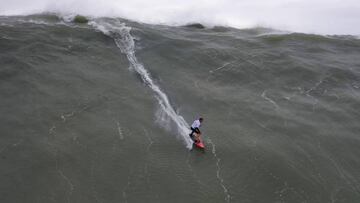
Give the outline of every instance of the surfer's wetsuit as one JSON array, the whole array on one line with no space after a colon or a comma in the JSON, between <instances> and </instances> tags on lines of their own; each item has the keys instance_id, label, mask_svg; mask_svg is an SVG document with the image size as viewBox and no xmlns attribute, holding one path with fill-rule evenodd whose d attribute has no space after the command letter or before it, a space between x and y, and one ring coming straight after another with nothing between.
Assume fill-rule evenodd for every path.
<instances>
[{"instance_id":1,"label":"surfer's wetsuit","mask_svg":"<svg viewBox=\"0 0 360 203\"><path fill-rule=\"evenodd\" d=\"M190 129L193 131L188 135L191 137L193 137L193 133L195 132L199 134L200 134L200 132L199 128L201 124L202 123L198 120L195 120L191 126Z\"/></svg>"}]
</instances>

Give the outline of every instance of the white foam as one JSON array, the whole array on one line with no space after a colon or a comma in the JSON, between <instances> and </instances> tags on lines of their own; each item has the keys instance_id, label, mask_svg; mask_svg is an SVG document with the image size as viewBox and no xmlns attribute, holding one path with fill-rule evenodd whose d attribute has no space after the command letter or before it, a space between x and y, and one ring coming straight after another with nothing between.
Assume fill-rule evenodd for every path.
<instances>
[{"instance_id":1,"label":"white foam","mask_svg":"<svg viewBox=\"0 0 360 203\"><path fill-rule=\"evenodd\" d=\"M273 104L276 109L279 109L279 107L276 102L271 99L270 98L266 96L266 91L265 89L261 95L261 97L262 97L266 100L272 104Z\"/></svg>"},{"instance_id":2,"label":"white foam","mask_svg":"<svg viewBox=\"0 0 360 203\"><path fill-rule=\"evenodd\" d=\"M100 22L91 21L90 24L101 31L105 34L112 37L117 45L120 49L127 57L130 63L132 69L134 69L141 77L143 81L146 85L152 89L159 104L162 115L160 121L162 120L161 124L163 123L166 125L168 121L172 121L176 125L178 132L178 134L182 139L188 148L191 149L192 145L192 141L188 135L189 131L189 126L182 116L175 112L169 101L168 97L152 79L149 73L141 63L137 59L135 55L135 44L133 38L130 33L131 28L126 26L115 19L112 23L100 21Z\"/></svg>"},{"instance_id":3,"label":"white foam","mask_svg":"<svg viewBox=\"0 0 360 203\"><path fill-rule=\"evenodd\" d=\"M240 1L236 0L148 0L108 0L104 1L98 0L30 0L0 0L0 15L24 15L42 12L55 12L63 14L79 14L97 17L120 17L145 23L175 25L184 24L194 22L199 22L209 26L216 25L222 25L240 28L247 28L257 26L262 26L298 32L325 34L345 34L360 35L360 6L358 0L268 0L244 0Z\"/></svg>"}]
</instances>

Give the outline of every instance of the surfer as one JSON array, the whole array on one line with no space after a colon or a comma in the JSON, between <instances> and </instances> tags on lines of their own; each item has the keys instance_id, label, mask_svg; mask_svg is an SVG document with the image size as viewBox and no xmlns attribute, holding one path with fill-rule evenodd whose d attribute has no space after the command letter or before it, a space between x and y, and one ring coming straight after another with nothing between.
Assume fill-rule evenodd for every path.
<instances>
[{"instance_id":1,"label":"surfer","mask_svg":"<svg viewBox=\"0 0 360 203\"><path fill-rule=\"evenodd\" d=\"M191 133L189 135L191 138L196 140L197 143L199 140L200 134L201 136L201 130L200 132L199 128L204 119L201 116L200 118L194 121L190 128L191 129ZM196 134L195 139L193 133L195 132Z\"/></svg>"}]
</instances>

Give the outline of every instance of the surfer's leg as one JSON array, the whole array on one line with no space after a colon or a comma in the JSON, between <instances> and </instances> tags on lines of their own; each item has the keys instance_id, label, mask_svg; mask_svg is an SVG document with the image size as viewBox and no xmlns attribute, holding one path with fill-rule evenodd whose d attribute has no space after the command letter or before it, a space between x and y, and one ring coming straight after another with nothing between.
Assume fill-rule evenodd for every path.
<instances>
[{"instance_id":1,"label":"surfer's leg","mask_svg":"<svg viewBox=\"0 0 360 203\"><path fill-rule=\"evenodd\" d=\"M193 134L196 130L192 128L189 128L193 131L188 135L192 138L193 138Z\"/></svg>"},{"instance_id":2,"label":"surfer's leg","mask_svg":"<svg viewBox=\"0 0 360 203\"><path fill-rule=\"evenodd\" d=\"M200 128L195 128L194 131L195 132L198 134L201 134L200 130L198 129Z\"/></svg>"}]
</instances>

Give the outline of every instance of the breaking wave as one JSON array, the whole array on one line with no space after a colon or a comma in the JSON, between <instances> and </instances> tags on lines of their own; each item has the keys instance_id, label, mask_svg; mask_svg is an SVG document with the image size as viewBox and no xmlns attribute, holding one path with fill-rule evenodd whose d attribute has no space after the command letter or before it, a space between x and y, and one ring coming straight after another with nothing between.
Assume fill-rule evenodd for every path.
<instances>
[{"instance_id":1,"label":"breaking wave","mask_svg":"<svg viewBox=\"0 0 360 203\"><path fill-rule=\"evenodd\" d=\"M1 2L0 15L25 15L52 12L62 15L73 14L78 14L96 17L118 17L140 22L153 24L182 25L196 22L209 26L220 25L238 28L269 27L276 29L287 30L294 32L298 32L322 34L341 34L360 35L360 29L358 25L360 21L358 1L354 0L348 0L340 5L338 0L319 0L313 1L307 0L303 1L275 0L270 1L250 0L241 1L229 0L199 0L195 1L187 0L173 0L169 1L159 0L146 1L142 0L125 1L123 0L110 0L106 1L90 0L83 1L71 0L64 0L60 1L52 0L39 0L35 1L17 0Z\"/></svg>"}]
</instances>

